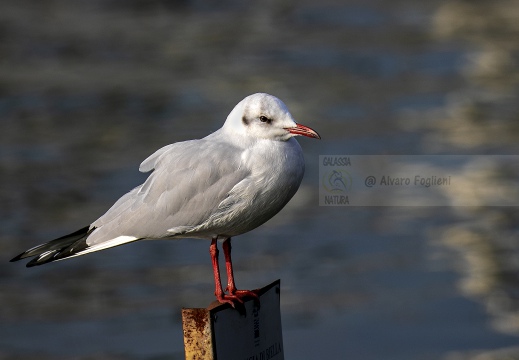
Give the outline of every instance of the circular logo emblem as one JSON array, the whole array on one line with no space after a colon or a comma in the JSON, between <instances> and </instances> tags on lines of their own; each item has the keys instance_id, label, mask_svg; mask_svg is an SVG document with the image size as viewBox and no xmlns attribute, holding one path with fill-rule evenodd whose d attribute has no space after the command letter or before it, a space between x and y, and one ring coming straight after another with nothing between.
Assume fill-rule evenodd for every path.
<instances>
[{"instance_id":1,"label":"circular logo emblem","mask_svg":"<svg viewBox=\"0 0 519 360\"><path fill-rule=\"evenodd\" d=\"M322 180L323 187L329 192L332 193L345 193L350 189L352 184L352 180L351 176L347 171L340 169L332 169L324 173Z\"/></svg>"}]
</instances>

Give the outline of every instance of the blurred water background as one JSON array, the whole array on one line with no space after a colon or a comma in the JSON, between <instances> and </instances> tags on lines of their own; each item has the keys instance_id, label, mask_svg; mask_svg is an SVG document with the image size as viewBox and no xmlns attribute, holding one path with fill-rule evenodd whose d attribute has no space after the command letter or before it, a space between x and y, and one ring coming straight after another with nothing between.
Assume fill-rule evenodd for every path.
<instances>
[{"instance_id":1,"label":"blurred water background","mask_svg":"<svg viewBox=\"0 0 519 360\"><path fill-rule=\"evenodd\" d=\"M3 0L0 7L0 360L29 359L183 359L180 307L206 307L213 299L213 283L207 241L142 242L32 269L7 261L25 249L83 227L101 215L120 196L146 178L136 170L141 161L158 148L169 143L204 136L220 127L233 106L249 93L267 92L282 98L298 121L316 129L324 140L300 139L307 161L307 172L299 193L277 217L255 231L235 239L233 247L238 287L255 289L281 277L285 358L496 360L519 358L519 213L516 207L486 207L486 198L468 186L447 195L474 199L472 207L318 207L318 156L329 154L519 154L519 7L516 1L498 0L299 1L107 0ZM492 178L504 178L515 186L519 177L517 169L493 163L475 167L483 187L491 188Z\"/></svg>"}]
</instances>

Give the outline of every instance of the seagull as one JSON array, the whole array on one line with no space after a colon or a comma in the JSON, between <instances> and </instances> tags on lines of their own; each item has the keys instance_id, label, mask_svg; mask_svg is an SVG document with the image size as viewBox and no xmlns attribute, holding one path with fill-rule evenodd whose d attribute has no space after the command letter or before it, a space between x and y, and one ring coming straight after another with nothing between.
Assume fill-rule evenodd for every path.
<instances>
[{"instance_id":1,"label":"seagull","mask_svg":"<svg viewBox=\"0 0 519 360\"><path fill-rule=\"evenodd\" d=\"M11 261L33 257L26 265L30 267L79 256L144 239L168 239L195 238L211 240L210 251L214 276L216 299L221 303L227 303L234 307L236 301L242 304L245 296L258 298L253 290L238 290L235 285L231 255L231 238L248 232L263 224L279 212L295 194L303 178L305 164L301 147L293 136L303 136L320 139L318 133L306 126L296 123L285 105L280 99L266 93L258 93L246 97L235 106L220 129L201 139L184 141L162 147L142 162L139 168L141 172L152 172L145 182L124 195L101 217L82 229L30 249L15 257ZM218 261L218 241L222 241L227 277L227 287L223 290Z\"/></svg>"}]
</instances>

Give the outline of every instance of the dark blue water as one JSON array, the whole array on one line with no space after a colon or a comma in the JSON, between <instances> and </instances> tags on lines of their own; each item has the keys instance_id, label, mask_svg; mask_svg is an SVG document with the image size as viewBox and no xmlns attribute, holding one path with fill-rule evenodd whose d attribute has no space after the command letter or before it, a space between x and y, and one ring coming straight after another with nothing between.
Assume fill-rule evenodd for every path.
<instances>
[{"instance_id":1,"label":"dark blue water","mask_svg":"<svg viewBox=\"0 0 519 360\"><path fill-rule=\"evenodd\" d=\"M507 353L518 356L512 346L519 344L517 260L517 210L513 207L486 207L484 197L473 207L319 207L319 154L517 154L519 134L516 124L518 81L510 76L519 66L515 58L515 23L499 3L485 1L457 7L448 2L331 2L319 5L279 2L222 3L220 8L201 2L54 2L37 3L7 2L0 5L0 175L0 248L3 253L0 270L0 357L8 359L183 359L180 308L206 306L213 300L213 283L207 242L200 240L161 242L146 241L32 269L7 261L23 250L86 225L105 212L117 198L146 178L136 170L141 161L163 144L201 137L219 128L234 105L249 93L264 91L282 98L298 121L316 129L324 140L300 139L308 169L299 192L280 214L257 230L233 239L237 286L254 289L281 278L285 358L418 359L471 359L478 354ZM516 184L517 172L497 167L484 174L482 187L492 191L494 176ZM499 53L484 45L498 41L502 44Z\"/></svg>"}]
</instances>

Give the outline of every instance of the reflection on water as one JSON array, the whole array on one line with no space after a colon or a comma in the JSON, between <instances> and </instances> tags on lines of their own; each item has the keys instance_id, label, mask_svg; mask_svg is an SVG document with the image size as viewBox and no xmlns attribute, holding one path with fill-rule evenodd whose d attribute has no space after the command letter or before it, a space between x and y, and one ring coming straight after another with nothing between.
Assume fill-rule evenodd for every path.
<instances>
[{"instance_id":1,"label":"reflection on water","mask_svg":"<svg viewBox=\"0 0 519 360\"><path fill-rule=\"evenodd\" d=\"M283 212L266 225L237 239L234 246L238 286L253 288L281 277L285 354L287 358L350 357L354 359L500 359L517 356L518 328L518 253L516 208L485 207L486 196L516 196L517 169L500 163L477 167L469 163L458 169L461 177L477 173L483 184L498 176L510 189L488 189L484 192L466 187L446 196L475 198L473 208L326 208L317 206L318 155L333 154L513 154L517 152L518 33L519 13L504 1L352 2L218 2L218 6L199 1L21 1L4 1L0 6L0 200L0 248L5 259L0 262L0 358L13 359L37 357L52 359L182 359L179 313L181 306L204 307L212 300L212 277L207 245L204 241L143 242L31 270L6 261L23 249L84 226L104 212L122 194L145 179L137 170L139 162L164 144L204 136L219 127L232 107L248 93L266 91L283 98L297 119L321 132L322 142L301 141L308 168L301 190Z\"/></svg>"},{"instance_id":2,"label":"reflection on water","mask_svg":"<svg viewBox=\"0 0 519 360\"><path fill-rule=\"evenodd\" d=\"M517 118L519 111L517 99L519 94L519 78L515 75L519 69L517 54L519 47L514 40L519 33L517 9L500 3L473 3L458 1L441 6L435 17L435 31L441 38L462 39L474 46L468 62L463 72L466 82L464 87L454 92L440 119L433 127L431 143L452 151L514 153L519 136ZM478 188L468 186L450 195L454 198L461 197L472 198L475 207L457 209L460 220L457 224L444 228L438 235L443 243L457 251L462 262L456 266L463 276L459 283L460 289L469 296L481 301L492 318L492 325L500 331L515 335L519 334L519 252L518 232L519 214L515 207L486 207L497 198L517 198L517 186L519 179L517 164L509 164L502 157L489 164L468 163L461 174L467 178L476 176L480 179ZM514 348L505 350L464 354L456 353L447 359L495 359L514 358L519 356L519 349ZM503 180L509 185L497 187L493 186L496 180Z\"/></svg>"}]
</instances>

